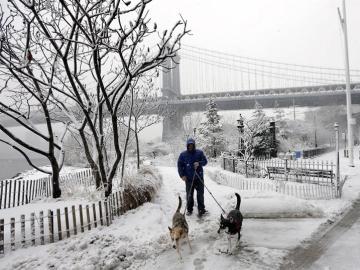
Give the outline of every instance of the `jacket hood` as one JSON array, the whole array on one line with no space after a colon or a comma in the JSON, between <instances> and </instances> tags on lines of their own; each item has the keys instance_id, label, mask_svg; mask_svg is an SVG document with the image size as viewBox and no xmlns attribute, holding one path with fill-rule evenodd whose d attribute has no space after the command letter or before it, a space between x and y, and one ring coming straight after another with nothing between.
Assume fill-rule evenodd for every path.
<instances>
[{"instance_id":1,"label":"jacket hood","mask_svg":"<svg viewBox=\"0 0 360 270\"><path fill-rule=\"evenodd\" d=\"M186 143L186 147L188 148L189 144L193 144L194 146L194 150L196 147L195 140L191 138L189 138Z\"/></svg>"}]
</instances>

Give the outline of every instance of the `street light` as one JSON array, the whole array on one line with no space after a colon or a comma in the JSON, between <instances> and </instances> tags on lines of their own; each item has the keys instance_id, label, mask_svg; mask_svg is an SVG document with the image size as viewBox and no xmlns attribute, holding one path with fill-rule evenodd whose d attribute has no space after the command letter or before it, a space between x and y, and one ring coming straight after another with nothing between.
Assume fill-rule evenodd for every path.
<instances>
[{"instance_id":1,"label":"street light","mask_svg":"<svg viewBox=\"0 0 360 270\"><path fill-rule=\"evenodd\" d=\"M354 141L353 132L354 118L352 118L352 103L351 96L350 73L349 60L348 45L347 26L346 11L345 4L345 0L343 0L342 3L343 15L338 7L338 11L339 17L344 37L345 67L346 89L346 97L347 119L347 124L348 140L349 162L349 167L354 167L354 151L353 147Z\"/></svg>"},{"instance_id":2,"label":"street light","mask_svg":"<svg viewBox=\"0 0 360 270\"><path fill-rule=\"evenodd\" d=\"M237 127L239 132L239 136L238 151L239 155L243 156L244 155L243 150L243 140L244 126L244 120L241 114L240 113L239 118L237 121Z\"/></svg>"},{"instance_id":3,"label":"street light","mask_svg":"<svg viewBox=\"0 0 360 270\"><path fill-rule=\"evenodd\" d=\"M349 157L347 147L347 139L346 132L344 132L343 131L342 136L344 140L344 157L348 158Z\"/></svg>"},{"instance_id":4,"label":"street light","mask_svg":"<svg viewBox=\"0 0 360 270\"><path fill-rule=\"evenodd\" d=\"M276 132L275 121L271 121L270 123L269 121L269 129L271 137L271 144L270 153L270 157L275 157L277 156L276 143Z\"/></svg>"}]
</instances>

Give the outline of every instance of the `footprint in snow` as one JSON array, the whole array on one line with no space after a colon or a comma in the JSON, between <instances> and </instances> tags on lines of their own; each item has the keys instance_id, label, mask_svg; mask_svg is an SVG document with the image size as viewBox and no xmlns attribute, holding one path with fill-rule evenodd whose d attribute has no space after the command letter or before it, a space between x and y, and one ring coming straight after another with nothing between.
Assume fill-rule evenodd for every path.
<instances>
[{"instance_id":1,"label":"footprint in snow","mask_svg":"<svg viewBox=\"0 0 360 270\"><path fill-rule=\"evenodd\" d=\"M194 258L193 265L195 266L195 270L201 270L205 268L205 266L203 264L205 260L206 262L206 259L204 258L200 259L202 258L196 258L195 260Z\"/></svg>"}]
</instances>

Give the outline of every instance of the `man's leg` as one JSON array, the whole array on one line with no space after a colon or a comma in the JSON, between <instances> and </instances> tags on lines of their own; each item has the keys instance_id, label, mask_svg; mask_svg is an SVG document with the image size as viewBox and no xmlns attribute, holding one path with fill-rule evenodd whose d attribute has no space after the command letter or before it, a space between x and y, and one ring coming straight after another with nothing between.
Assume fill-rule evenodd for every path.
<instances>
[{"instance_id":1,"label":"man's leg","mask_svg":"<svg viewBox=\"0 0 360 270\"><path fill-rule=\"evenodd\" d=\"M205 209L204 198L204 186L201 180L200 179L196 179L194 184L197 192L197 201L199 214L203 214Z\"/></svg>"},{"instance_id":2,"label":"man's leg","mask_svg":"<svg viewBox=\"0 0 360 270\"><path fill-rule=\"evenodd\" d=\"M188 181L186 181L186 188L187 204L187 211L191 213L193 211L194 201L193 197L194 189L194 185L193 187L192 184L192 182ZM191 189L191 185L192 187Z\"/></svg>"}]
</instances>

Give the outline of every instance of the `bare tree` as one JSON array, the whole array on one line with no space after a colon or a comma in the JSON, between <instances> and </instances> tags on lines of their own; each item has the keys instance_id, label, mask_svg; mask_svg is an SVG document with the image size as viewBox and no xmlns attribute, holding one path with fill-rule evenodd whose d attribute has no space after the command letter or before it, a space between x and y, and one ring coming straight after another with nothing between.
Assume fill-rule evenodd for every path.
<instances>
[{"instance_id":1,"label":"bare tree","mask_svg":"<svg viewBox=\"0 0 360 270\"><path fill-rule=\"evenodd\" d=\"M1 35L5 34L10 47L14 45L25 55L31 55L33 68L38 68L34 73L24 72L23 67L16 67L22 74L50 92L50 99L60 112L60 118L66 115L65 122L70 121L70 128L79 132L86 156L98 186L102 181L106 186L105 195L108 196L112 190L112 181L116 174L122 153L119 141L118 112L121 105L134 80L149 71L164 64L167 59L173 59L180 48L180 41L188 33L186 21L180 20L170 29L159 33L156 23L151 24L148 7L151 0L139 0L135 3L121 0L61 0L57 1L9 0L10 18L4 26ZM110 123L112 132L111 148L114 153L114 160L108 160L104 132L105 123ZM28 36L28 42L23 46L16 40L24 34ZM27 27L17 28L16 23L20 20L25 20ZM11 52L6 61L11 60Z\"/></svg>"},{"instance_id":2,"label":"bare tree","mask_svg":"<svg viewBox=\"0 0 360 270\"><path fill-rule=\"evenodd\" d=\"M0 116L10 120L21 126L24 131L29 132L33 136L40 138L46 147L36 146L31 144L14 133L4 124L0 123L0 130L6 135L6 139L1 139L0 141L10 146L21 154L32 167L42 172L52 176L53 186L53 198L61 197L61 191L59 185L59 174L64 162L64 158L63 141L67 131L67 126L59 137L55 133L54 128L54 124L51 120L51 113L55 108L54 104L52 84L54 80L54 73L51 71L46 71L42 69L41 62L34 58L31 52L33 47L33 38L32 25L35 19L22 13L18 13L18 17L12 13L7 17L0 5L0 79L4 84L0 91ZM30 157L29 152L35 153L43 157L47 158L51 166L51 170L49 170L36 166ZM33 120L40 120L45 124L46 130L42 131L36 126ZM14 23L20 19L22 20L22 26L18 27ZM56 61L52 61L51 66L53 67ZM37 79L39 77L43 78L41 82Z\"/></svg>"},{"instance_id":3,"label":"bare tree","mask_svg":"<svg viewBox=\"0 0 360 270\"><path fill-rule=\"evenodd\" d=\"M140 169L140 151L139 134L145 129L160 122L165 115L172 114L167 105L168 104L162 102L159 89L155 85L154 80L158 77L159 73L158 69L154 69L154 73L148 73L141 76L132 89L126 103L125 112L130 112L128 118L128 122L122 120L122 124L128 127L128 134L127 138L129 139L130 135L130 130L133 132L135 140L137 159L137 168ZM125 157L124 157L122 167L124 170L125 162ZM126 144L130 141L127 139ZM125 150L123 155L125 156Z\"/></svg>"}]
</instances>

